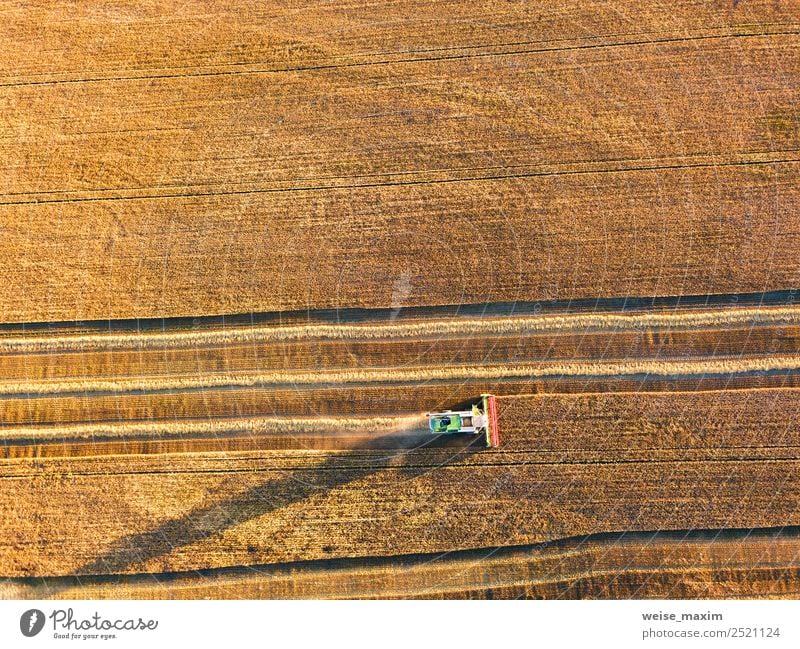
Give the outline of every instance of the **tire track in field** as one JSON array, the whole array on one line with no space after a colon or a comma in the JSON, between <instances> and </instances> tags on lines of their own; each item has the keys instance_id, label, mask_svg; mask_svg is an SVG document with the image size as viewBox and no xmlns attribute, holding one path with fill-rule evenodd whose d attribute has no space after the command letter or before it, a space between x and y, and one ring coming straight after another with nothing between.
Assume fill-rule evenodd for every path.
<instances>
[{"instance_id":1,"label":"tire track in field","mask_svg":"<svg viewBox=\"0 0 800 649\"><path fill-rule=\"evenodd\" d=\"M438 177L426 178L426 172L411 173L408 180L387 181L383 180L348 184L292 184L288 186L267 186L253 185L240 189L195 189L183 192L175 191L168 193L137 193L112 195L88 194L83 196L69 197L62 192L56 192L52 198L37 195L21 200L0 200L0 206L14 206L123 201L145 201L169 199L180 199L284 193L323 192L338 190L355 190L361 188L406 187L413 186L458 183L478 183L487 181L516 180L530 178L607 174L618 174L696 169L717 169L727 167L794 165L800 162L795 149L770 151L765 158L764 152L750 152L725 160L691 162L669 161L651 162L647 165L596 167L583 167L561 170L548 169L531 171L513 170L509 167L506 172L481 175L464 175L457 168Z\"/></svg>"}]
</instances>

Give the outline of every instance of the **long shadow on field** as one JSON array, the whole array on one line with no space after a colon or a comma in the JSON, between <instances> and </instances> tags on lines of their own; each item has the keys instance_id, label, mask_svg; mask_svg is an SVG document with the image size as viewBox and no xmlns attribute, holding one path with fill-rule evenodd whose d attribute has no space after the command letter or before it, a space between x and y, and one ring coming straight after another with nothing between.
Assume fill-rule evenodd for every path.
<instances>
[{"instance_id":1,"label":"long shadow on field","mask_svg":"<svg viewBox=\"0 0 800 649\"><path fill-rule=\"evenodd\" d=\"M285 477L264 482L232 498L193 510L178 518L168 521L149 531L127 537L116 543L112 549L93 561L78 568L75 575L97 575L119 573L130 567L169 553L176 549L209 538L226 530L261 516L383 470L399 471L408 480L436 469L432 464L419 465L419 455L409 454L407 450L386 450L383 439L378 438L373 441L360 444L359 448L335 454L317 467L294 471ZM432 438L424 444L424 449L438 449L449 452L438 466L450 466L485 448L482 437L469 436L465 438ZM377 456L363 453L379 449L383 452Z\"/></svg>"},{"instance_id":2,"label":"long shadow on field","mask_svg":"<svg viewBox=\"0 0 800 649\"><path fill-rule=\"evenodd\" d=\"M757 576L752 572L770 570L776 575L773 589L776 593L789 591L786 582L797 582L800 577L800 564L796 561L778 561L772 554L769 546L780 541L800 541L800 526L777 527L606 532L567 537L539 543L430 553L340 558L217 568L157 574L158 582L164 584L196 579L200 582L204 580L245 579L256 577L260 579L293 577L338 570L352 575L372 569L395 572L430 566L435 569L443 566L462 564L458 571L465 571L463 563L474 564L488 560L511 563L520 560L521 575L527 575L529 582L545 589L559 587L551 598L608 598L612 596L607 588L617 581L624 581L628 570L633 570L633 581L651 582L671 597L673 592L653 574L681 574L672 557L680 563L681 551L689 550L699 560L685 563L683 575L692 580L691 571L709 563L708 558L700 558L705 542L728 548L728 559L716 566L728 575L738 570L746 576L742 584ZM149 573L141 574L77 576L45 578L10 578L0 581L23 588L21 599L41 599L76 588L75 598L86 598L84 587L104 589L99 599L117 599L130 596L124 589L151 585L156 576ZM581 565L598 549L602 556L629 545L629 563L615 573L593 573L591 560L587 560L584 572L564 571L570 559ZM734 561L734 549L747 541L762 544L760 552L752 554L749 562ZM525 568L525 561L537 557L561 555L561 560L535 568ZM649 563L642 550L663 547L664 563ZM487 581L475 585L472 593L484 591L490 597L495 585ZM591 583L600 574L607 580L598 586ZM630 591L630 597L640 597L640 585Z\"/></svg>"}]
</instances>

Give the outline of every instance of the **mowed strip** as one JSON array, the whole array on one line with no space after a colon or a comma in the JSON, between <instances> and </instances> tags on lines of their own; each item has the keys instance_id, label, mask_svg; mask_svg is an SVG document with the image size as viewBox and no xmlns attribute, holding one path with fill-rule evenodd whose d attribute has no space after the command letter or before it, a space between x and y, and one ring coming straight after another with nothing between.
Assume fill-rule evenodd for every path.
<instances>
[{"instance_id":1,"label":"mowed strip","mask_svg":"<svg viewBox=\"0 0 800 649\"><path fill-rule=\"evenodd\" d=\"M590 331L567 334L506 334L412 340L305 341L285 343L260 343L194 347L190 345L132 350L0 354L0 393L33 394L54 391L57 386L86 379L85 390L92 390L92 380L100 378L110 381L127 377L199 375L250 372L287 372L328 368L352 370L475 365L553 361L563 362L639 358L739 357L771 353L779 356L800 352L800 325L762 326L753 324L751 328L742 327L692 331L653 329L634 331ZM41 381L45 387L35 387Z\"/></svg>"},{"instance_id":2,"label":"mowed strip","mask_svg":"<svg viewBox=\"0 0 800 649\"><path fill-rule=\"evenodd\" d=\"M678 392L626 392L522 395L497 397L502 446L476 455L473 460L494 463L516 463L522 458L529 462L578 461L608 462L638 460L726 458L758 451L767 458L772 454L793 457L800 445L800 390L796 387L701 390ZM400 450L405 437L415 437L420 460L430 459L435 464L453 451L431 441L423 414L400 416L336 416L300 417L282 416L198 418L181 420L88 422L41 427L31 426L5 429L4 435L8 445L23 439L32 442L168 439L260 437L276 441L276 448L303 451L314 447L301 444L309 437L336 437L342 442L337 448L362 452L368 457L375 444L380 448L373 459L380 463L390 461L381 454L396 441ZM196 458L189 454L185 460L176 456L164 461L165 470L196 467ZM85 460L83 466L95 466L97 472L112 471L117 459L100 457L94 461ZM53 460L38 470L59 471L70 466L71 459ZM25 462L0 469L0 475L23 475L25 467L33 467ZM304 468L309 457L289 455L280 466L292 469L292 457L301 457L299 468ZM470 444L471 435L452 438L466 440L462 446L480 450L480 443ZM351 467L350 456L330 459ZM155 468L158 459L147 460Z\"/></svg>"},{"instance_id":3,"label":"mowed strip","mask_svg":"<svg viewBox=\"0 0 800 649\"><path fill-rule=\"evenodd\" d=\"M636 332L670 330L670 337L687 329L708 329L703 334L713 335L713 329L722 328L733 330L747 328L755 337L759 333L753 329L762 325L777 327L800 325L800 307L791 304L784 306L735 306L738 296L732 296L731 303L713 308L693 307L641 310L556 314L491 316L450 315L438 318L408 318L399 306L394 319L387 323L375 318L375 322L348 323L345 319L335 324L270 324L247 326L233 325L198 326L192 330L161 322L161 329L141 327L106 333L88 329L69 333L66 326L57 334L32 328L22 337L16 330L0 336L0 354L27 354L130 350L141 354L154 351L163 355L174 349L188 348L198 355L204 347L249 345L260 351L259 344L272 343L343 341L350 344L392 342L408 340L439 341L452 338L468 340L474 337L524 336L538 334L579 334L583 336L599 333Z\"/></svg>"},{"instance_id":4,"label":"mowed strip","mask_svg":"<svg viewBox=\"0 0 800 649\"><path fill-rule=\"evenodd\" d=\"M479 438L457 436L435 438L413 426L402 425L389 435L362 428L358 423L371 418L400 423L407 418L420 423L423 411L438 411L473 402L478 394L492 392L506 395L607 393L654 391L702 391L800 388L800 373L771 374L676 377L622 377L575 380L568 377L510 382L465 382L454 384L354 387L344 392L339 388L306 391L286 390L216 390L147 396L129 395L93 398L66 397L3 401L4 415L18 423L7 426L3 432L11 434L0 448L1 457L68 457L132 453L136 454L236 451L267 449L351 449L368 443L391 449L448 444L458 447L480 442ZM343 428L339 433L319 429L327 418ZM630 454L635 460L650 451L639 450ZM280 435L280 431L299 423L303 426Z\"/></svg>"},{"instance_id":5,"label":"mowed strip","mask_svg":"<svg viewBox=\"0 0 800 649\"><path fill-rule=\"evenodd\" d=\"M466 448L481 452L463 460L467 462L497 464L571 462L604 462L723 459L753 457L792 459L800 448L800 389L787 387L703 390L687 392L628 392L525 395L497 397L501 447L483 450L480 438L468 435L439 438L429 435L423 415L388 417L238 417L176 420L71 424L44 428L30 427L14 432L19 435L24 431L32 441L91 440L190 440L193 436L214 439L259 437L276 442L275 448L288 450L286 455L239 455L231 464L246 462L249 457L273 458L276 469L306 468L320 456L302 454L313 447L301 443L314 436L339 438L340 448L354 453L328 457L331 467L349 469L367 464L390 467L393 455L383 453L384 448L403 450L404 458L435 465ZM43 466L25 460L0 467L0 476L23 476L33 472L57 474L72 467L72 459L53 457ZM189 472L198 466L196 456L189 454L185 457L151 458L143 462L154 472ZM75 463L98 473L113 472L118 458L103 456ZM448 439L464 441L459 451L437 442ZM406 438L416 438L416 448L407 448ZM13 445L16 435L10 435L6 441Z\"/></svg>"},{"instance_id":6,"label":"mowed strip","mask_svg":"<svg viewBox=\"0 0 800 649\"><path fill-rule=\"evenodd\" d=\"M576 379L633 375L661 376L711 375L776 372L792 372L800 370L800 354L729 358L719 357L699 357L686 360L669 358L649 359L625 359L490 365L452 365L445 367L414 366L405 368L349 369L310 371L217 373L204 375L190 374L147 377L101 378L86 378L71 381L55 380L28 383L12 382L0 383L0 392L3 396L88 395L102 396L129 393L149 393L226 388L320 388L332 386L383 384L425 384L443 381L450 382L572 377Z\"/></svg>"},{"instance_id":7,"label":"mowed strip","mask_svg":"<svg viewBox=\"0 0 800 649\"><path fill-rule=\"evenodd\" d=\"M596 598L770 598L795 597L800 568L797 561L800 550L796 527L770 530L718 530L611 534L538 545L368 559L333 560L279 565L261 565L183 573L166 573L103 577L7 579L0 583L0 599L201 599L208 599L459 598L521 598L574 599L588 596Z\"/></svg>"}]
</instances>

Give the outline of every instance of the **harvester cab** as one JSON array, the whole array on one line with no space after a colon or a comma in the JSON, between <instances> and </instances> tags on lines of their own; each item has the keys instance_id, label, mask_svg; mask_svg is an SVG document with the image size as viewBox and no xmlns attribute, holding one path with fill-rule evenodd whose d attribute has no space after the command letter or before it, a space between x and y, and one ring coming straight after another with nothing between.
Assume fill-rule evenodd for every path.
<instances>
[{"instance_id":1,"label":"harvester cab","mask_svg":"<svg viewBox=\"0 0 800 649\"><path fill-rule=\"evenodd\" d=\"M476 434L485 436L487 446L494 447L499 446L499 433L497 423L496 399L493 395L483 394L479 403L473 404L471 410L455 411L446 411L438 413L428 413L429 426L431 434Z\"/></svg>"}]
</instances>

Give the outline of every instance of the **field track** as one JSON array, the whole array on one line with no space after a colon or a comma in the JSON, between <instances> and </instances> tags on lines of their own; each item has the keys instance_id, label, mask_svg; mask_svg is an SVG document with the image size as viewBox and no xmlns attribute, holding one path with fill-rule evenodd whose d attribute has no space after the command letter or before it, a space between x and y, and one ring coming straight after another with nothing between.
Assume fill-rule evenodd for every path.
<instances>
[{"instance_id":1,"label":"field track","mask_svg":"<svg viewBox=\"0 0 800 649\"><path fill-rule=\"evenodd\" d=\"M0 456L0 598L131 598L800 597L800 17L795 3L770 0L652 3L631 0L498 3L460 0L305 4L302 10L282 2L121 2L0 4ZM429 435L425 412L468 405L485 392L497 395L502 446L487 450L473 437Z\"/></svg>"}]
</instances>

